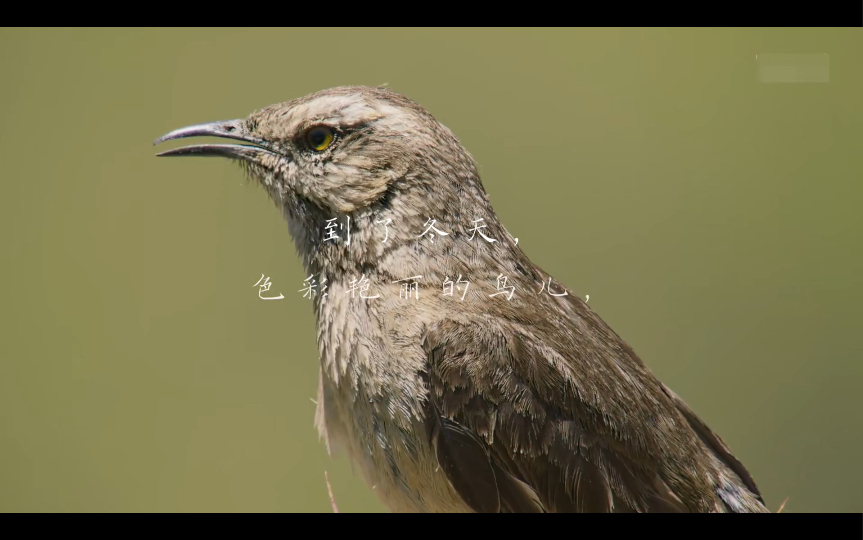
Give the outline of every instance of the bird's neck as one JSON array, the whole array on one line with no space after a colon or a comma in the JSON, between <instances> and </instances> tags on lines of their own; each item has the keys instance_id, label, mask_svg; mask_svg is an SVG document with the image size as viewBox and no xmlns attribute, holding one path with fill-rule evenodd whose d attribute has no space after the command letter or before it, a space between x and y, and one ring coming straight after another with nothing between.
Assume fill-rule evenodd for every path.
<instances>
[{"instance_id":1,"label":"bird's neck","mask_svg":"<svg viewBox=\"0 0 863 540\"><path fill-rule=\"evenodd\" d=\"M307 276L346 283L364 276L370 280L391 281L419 275L442 280L447 276L470 275L476 279L493 280L499 273L516 270L524 256L498 219L483 189L475 170L461 172L457 181L435 179L429 174L418 174L404 182L392 184L381 198L365 207L349 213L328 212L306 200L295 199L286 208L286 218Z\"/></svg>"}]
</instances>

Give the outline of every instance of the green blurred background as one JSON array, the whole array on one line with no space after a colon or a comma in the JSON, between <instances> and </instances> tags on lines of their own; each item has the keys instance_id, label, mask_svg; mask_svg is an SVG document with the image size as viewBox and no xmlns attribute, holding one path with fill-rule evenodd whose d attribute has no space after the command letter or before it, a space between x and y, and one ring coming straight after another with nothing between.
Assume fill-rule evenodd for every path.
<instances>
[{"instance_id":1,"label":"green blurred background","mask_svg":"<svg viewBox=\"0 0 863 540\"><path fill-rule=\"evenodd\" d=\"M305 277L283 221L262 190L247 182L237 166L220 159L157 160L152 140L187 124L243 117L258 108L339 84L387 84L420 102L456 133L479 162L484 183L503 222L533 260L583 297L726 441L752 472L773 511L789 496L786 512L863 511L863 369L862 358L863 34L859 29L794 29L352 30L338 29L204 30L2 30L0 34L0 127L2 270L2 362L0 368L0 511L331 511L323 473L327 470L342 513L383 509L342 455L330 459L312 427L318 364L311 307L298 291ZM825 84L764 84L757 81L755 55L767 53L828 53L831 81ZM254 285L265 273L285 300L262 302Z\"/></svg>"}]
</instances>

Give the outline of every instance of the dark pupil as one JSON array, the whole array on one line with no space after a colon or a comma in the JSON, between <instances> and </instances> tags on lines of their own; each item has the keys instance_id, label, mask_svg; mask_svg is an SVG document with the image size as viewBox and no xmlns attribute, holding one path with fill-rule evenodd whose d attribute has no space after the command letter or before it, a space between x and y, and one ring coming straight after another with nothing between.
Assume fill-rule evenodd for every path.
<instances>
[{"instance_id":1,"label":"dark pupil","mask_svg":"<svg viewBox=\"0 0 863 540\"><path fill-rule=\"evenodd\" d=\"M327 132L322 129L315 129L310 134L310 141L314 147L318 147L322 145L326 142L327 136Z\"/></svg>"}]
</instances>

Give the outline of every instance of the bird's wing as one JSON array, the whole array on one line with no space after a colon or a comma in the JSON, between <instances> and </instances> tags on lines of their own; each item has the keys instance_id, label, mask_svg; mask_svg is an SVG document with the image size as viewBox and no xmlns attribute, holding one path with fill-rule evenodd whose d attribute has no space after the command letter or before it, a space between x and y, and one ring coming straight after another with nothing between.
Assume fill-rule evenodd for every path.
<instances>
[{"instance_id":1,"label":"bird's wing","mask_svg":"<svg viewBox=\"0 0 863 540\"><path fill-rule=\"evenodd\" d=\"M479 512L638 512L743 511L725 499L746 496L751 479L720 441L686 408L680 413L677 396L669 394L638 360L606 363L620 367L614 376L585 377L576 370L583 367L559 352L568 350L587 355L596 353L566 339L571 332L556 332L553 326L534 321L528 326L466 323L445 320L428 329L422 342L428 357L427 381L429 393L426 414L429 435L439 463L453 486L471 508ZM717 452L736 464L727 475L712 452ZM746 487L733 474L741 474Z\"/></svg>"}]
</instances>

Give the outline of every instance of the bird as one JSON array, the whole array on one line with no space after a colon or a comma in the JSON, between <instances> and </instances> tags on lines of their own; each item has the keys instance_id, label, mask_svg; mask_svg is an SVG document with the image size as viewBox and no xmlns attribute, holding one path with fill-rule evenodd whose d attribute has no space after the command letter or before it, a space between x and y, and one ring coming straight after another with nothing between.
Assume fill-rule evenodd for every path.
<instances>
[{"instance_id":1,"label":"bird","mask_svg":"<svg viewBox=\"0 0 863 540\"><path fill-rule=\"evenodd\" d=\"M283 217L304 270L320 288L312 297L320 370L314 425L329 453L345 452L390 513L758 513L769 512L751 475L725 444L682 399L657 378L631 347L583 301L528 258L495 214L474 159L454 134L420 104L389 87L346 86L331 88L257 110L244 119L204 123L174 130L153 143L200 136L224 138L228 144L196 144L167 150L156 155L222 157L238 162L247 176L264 189Z\"/></svg>"}]
</instances>

